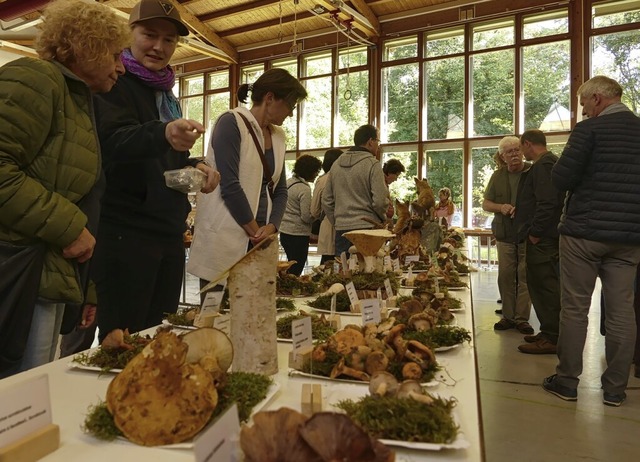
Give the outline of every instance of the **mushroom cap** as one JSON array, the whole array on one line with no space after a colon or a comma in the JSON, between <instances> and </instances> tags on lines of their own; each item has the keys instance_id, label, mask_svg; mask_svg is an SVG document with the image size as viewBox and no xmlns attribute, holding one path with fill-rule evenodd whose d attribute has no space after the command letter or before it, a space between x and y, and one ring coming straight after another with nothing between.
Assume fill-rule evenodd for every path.
<instances>
[{"instance_id":1,"label":"mushroom cap","mask_svg":"<svg viewBox=\"0 0 640 462\"><path fill-rule=\"evenodd\" d=\"M401 398L407 396L409 392L419 393L422 394L423 390L421 384L417 380L411 379L407 379L400 383L397 393L397 396Z\"/></svg>"},{"instance_id":2,"label":"mushroom cap","mask_svg":"<svg viewBox=\"0 0 640 462\"><path fill-rule=\"evenodd\" d=\"M313 415L299 430L299 434L320 457L324 461L380 462L394 460L392 453L388 448L371 437L345 414L328 412L321 412Z\"/></svg>"},{"instance_id":3,"label":"mushroom cap","mask_svg":"<svg viewBox=\"0 0 640 462\"><path fill-rule=\"evenodd\" d=\"M380 372L384 371L388 368L389 361L388 357L384 353L383 351L377 350L368 354L365 361L365 369L367 373L371 375Z\"/></svg>"},{"instance_id":4,"label":"mushroom cap","mask_svg":"<svg viewBox=\"0 0 640 462\"><path fill-rule=\"evenodd\" d=\"M375 229L371 230L357 230L344 233L343 236L353 243L356 247L359 253L365 256L375 256L378 251L386 241L395 236L396 235L385 229Z\"/></svg>"},{"instance_id":5,"label":"mushroom cap","mask_svg":"<svg viewBox=\"0 0 640 462\"><path fill-rule=\"evenodd\" d=\"M328 344L330 349L343 355L349 353L353 348L361 345L365 345L366 342L362 333L353 329L347 328L338 332L329 338Z\"/></svg>"},{"instance_id":6,"label":"mushroom cap","mask_svg":"<svg viewBox=\"0 0 640 462\"><path fill-rule=\"evenodd\" d=\"M231 365L233 357L233 346L231 341L225 333L218 329L210 327L208 328L202 328L191 331L182 336L182 340L188 345L188 349L186 358L186 362L191 363L199 363L203 358L212 356L216 358L219 367L221 371L226 372Z\"/></svg>"},{"instance_id":7,"label":"mushroom cap","mask_svg":"<svg viewBox=\"0 0 640 462\"><path fill-rule=\"evenodd\" d=\"M298 262L294 260L290 260L292 261L279 261L277 264L277 271L280 272L285 272L292 266Z\"/></svg>"},{"instance_id":8,"label":"mushroom cap","mask_svg":"<svg viewBox=\"0 0 640 462\"><path fill-rule=\"evenodd\" d=\"M371 375L369 386L369 391L371 395L384 396L388 395L391 396L395 396L399 386L399 382L391 373L384 371L378 371Z\"/></svg>"},{"instance_id":9,"label":"mushroom cap","mask_svg":"<svg viewBox=\"0 0 640 462\"><path fill-rule=\"evenodd\" d=\"M407 379L411 379L418 380L423 376L422 368L416 363L412 362L408 362L403 366L402 370L402 374L403 378Z\"/></svg>"},{"instance_id":10,"label":"mushroom cap","mask_svg":"<svg viewBox=\"0 0 640 462\"><path fill-rule=\"evenodd\" d=\"M433 318L424 312L420 312L413 315L409 317L408 323L409 325L419 331L428 330L433 327L434 323L432 322Z\"/></svg>"}]
</instances>

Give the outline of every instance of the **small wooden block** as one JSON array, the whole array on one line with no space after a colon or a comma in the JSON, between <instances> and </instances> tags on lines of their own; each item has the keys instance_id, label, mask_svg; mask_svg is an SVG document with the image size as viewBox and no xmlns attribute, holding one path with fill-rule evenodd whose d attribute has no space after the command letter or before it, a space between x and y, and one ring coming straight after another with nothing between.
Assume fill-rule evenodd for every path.
<instances>
[{"instance_id":1,"label":"small wooden block","mask_svg":"<svg viewBox=\"0 0 640 462\"><path fill-rule=\"evenodd\" d=\"M214 319L215 316L216 318L216 314L212 314L202 315L199 313L195 316L194 323L194 327L204 328L205 327L213 327Z\"/></svg>"},{"instance_id":2,"label":"small wooden block","mask_svg":"<svg viewBox=\"0 0 640 462\"><path fill-rule=\"evenodd\" d=\"M42 458L58 449L60 442L60 433L59 426L54 424L50 424L17 441L1 448L0 449L0 462L34 462Z\"/></svg>"},{"instance_id":3,"label":"small wooden block","mask_svg":"<svg viewBox=\"0 0 640 462\"><path fill-rule=\"evenodd\" d=\"M393 308L397 307L397 296L395 295L386 299L386 304L387 308Z\"/></svg>"},{"instance_id":4,"label":"small wooden block","mask_svg":"<svg viewBox=\"0 0 640 462\"><path fill-rule=\"evenodd\" d=\"M301 413L309 417L317 412L321 412L323 407L322 400L322 389L320 384L302 384L301 407Z\"/></svg>"},{"instance_id":5,"label":"small wooden block","mask_svg":"<svg viewBox=\"0 0 640 462\"><path fill-rule=\"evenodd\" d=\"M360 302L356 302L355 304L351 304L350 307L350 311L353 313L360 313L362 312L362 308Z\"/></svg>"},{"instance_id":6,"label":"small wooden block","mask_svg":"<svg viewBox=\"0 0 640 462\"><path fill-rule=\"evenodd\" d=\"M330 326L337 330L341 330L341 319L340 315L336 314L332 315L330 315L327 320L328 320Z\"/></svg>"},{"instance_id":7,"label":"small wooden block","mask_svg":"<svg viewBox=\"0 0 640 462\"><path fill-rule=\"evenodd\" d=\"M310 348L300 352L296 355L294 360L294 355L293 351L289 351L289 365L288 363L289 368L297 370L302 370L305 364L311 360L311 354L314 348L310 347Z\"/></svg>"}]
</instances>

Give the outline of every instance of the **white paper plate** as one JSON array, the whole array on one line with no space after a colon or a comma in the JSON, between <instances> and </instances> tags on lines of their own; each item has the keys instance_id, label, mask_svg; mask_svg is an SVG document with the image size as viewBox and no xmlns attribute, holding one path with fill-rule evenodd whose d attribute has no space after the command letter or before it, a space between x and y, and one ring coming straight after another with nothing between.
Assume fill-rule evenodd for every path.
<instances>
[{"instance_id":1,"label":"white paper plate","mask_svg":"<svg viewBox=\"0 0 640 462\"><path fill-rule=\"evenodd\" d=\"M434 349L434 352L443 352L450 351L450 350L458 348L460 345L461 344L457 344L449 346L444 346L438 347Z\"/></svg>"},{"instance_id":2,"label":"white paper plate","mask_svg":"<svg viewBox=\"0 0 640 462\"><path fill-rule=\"evenodd\" d=\"M469 447L470 443L465 437L463 432L459 431L455 440L451 443L446 444L442 443L429 443L413 442L383 439L378 440L385 444L391 446L428 451L439 451L445 449L464 449ZM361 387L355 387L346 385L327 387L325 400L332 408L340 401L347 399L357 400L362 397L368 395L368 390ZM460 426L460 422L455 412L453 414L454 421ZM334 408L336 412L343 412L341 409Z\"/></svg>"},{"instance_id":3,"label":"white paper plate","mask_svg":"<svg viewBox=\"0 0 640 462\"><path fill-rule=\"evenodd\" d=\"M347 383L351 384L364 385L368 386L368 382L352 379L344 379L332 378L314 374L307 373L293 369L289 369L289 376L298 376L319 379L334 382ZM434 380L424 383L420 383L424 387L433 387L437 386L440 382Z\"/></svg>"},{"instance_id":4,"label":"white paper plate","mask_svg":"<svg viewBox=\"0 0 640 462\"><path fill-rule=\"evenodd\" d=\"M77 362L72 361L67 364L70 369L75 369L88 371L101 373L104 374L110 373L113 374L117 374L123 370L118 368L108 370L104 370L96 366L90 366L81 364Z\"/></svg>"}]
</instances>

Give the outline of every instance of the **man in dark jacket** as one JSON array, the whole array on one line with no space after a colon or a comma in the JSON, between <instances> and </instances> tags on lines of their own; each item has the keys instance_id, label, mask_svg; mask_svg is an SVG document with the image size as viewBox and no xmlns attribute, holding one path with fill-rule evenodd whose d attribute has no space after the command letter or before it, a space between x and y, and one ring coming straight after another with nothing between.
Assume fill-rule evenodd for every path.
<instances>
[{"instance_id":1,"label":"man in dark jacket","mask_svg":"<svg viewBox=\"0 0 640 462\"><path fill-rule=\"evenodd\" d=\"M519 192L515 219L518 232L518 241L524 240L526 244L526 271L529 294L540 323L540 333L536 335L528 335L524 337L525 343L517 347L521 352L529 354L555 354L559 331L560 299L559 274L559 251L557 226L561 215L563 194L551 184L551 171L558 158L546 148L546 136L540 130L528 130L521 135L520 146L525 158L533 163Z\"/></svg>"},{"instance_id":2,"label":"man in dark jacket","mask_svg":"<svg viewBox=\"0 0 640 462\"><path fill-rule=\"evenodd\" d=\"M577 399L577 388L582 370L582 357L587 331L589 309L596 279L600 277L607 306L605 343L607 367L601 377L604 405L619 406L626 398L626 390L634 349L636 326L634 320L633 291L637 265L640 261L640 120L621 102L622 88L615 80L602 76L596 76L584 83L578 90L579 100L587 119L575 125L561 158L552 171L553 185L567 192L565 206L559 228L560 236L562 291L562 310L558 348L559 363L554 374L543 381L543 388L561 398L573 401Z\"/></svg>"}]
</instances>

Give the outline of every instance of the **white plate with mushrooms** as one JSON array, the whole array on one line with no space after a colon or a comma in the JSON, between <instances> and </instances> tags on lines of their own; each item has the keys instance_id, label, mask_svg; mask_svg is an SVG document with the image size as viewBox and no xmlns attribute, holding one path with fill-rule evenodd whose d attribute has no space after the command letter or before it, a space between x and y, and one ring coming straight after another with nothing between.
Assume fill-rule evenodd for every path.
<instances>
[{"instance_id":1,"label":"white plate with mushrooms","mask_svg":"<svg viewBox=\"0 0 640 462\"><path fill-rule=\"evenodd\" d=\"M338 315L353 316L362 316L362 312L341 311L337 311L334 313ZM310 307L312 310L318 312L328 314L335 314L330 311L332 310L323 309L312 307Z\"/></svg>"},{"instance_id":2,"label":"white plate with mushrooms","mask_svg":"<svg viewBox=\"0 0 640 462\"><path fill-rule=\"evenodd\" d=\"M319 379L335 382L347 383L351 384L364 385L368 385L368 382L354 379L330 378L330 377L309 373L293 369L289 369L289 376L298 376ZM419 384L424 387L433 387L438 386L439 382L435 380L432 381Z\"/></svg>"}]
</instances>

